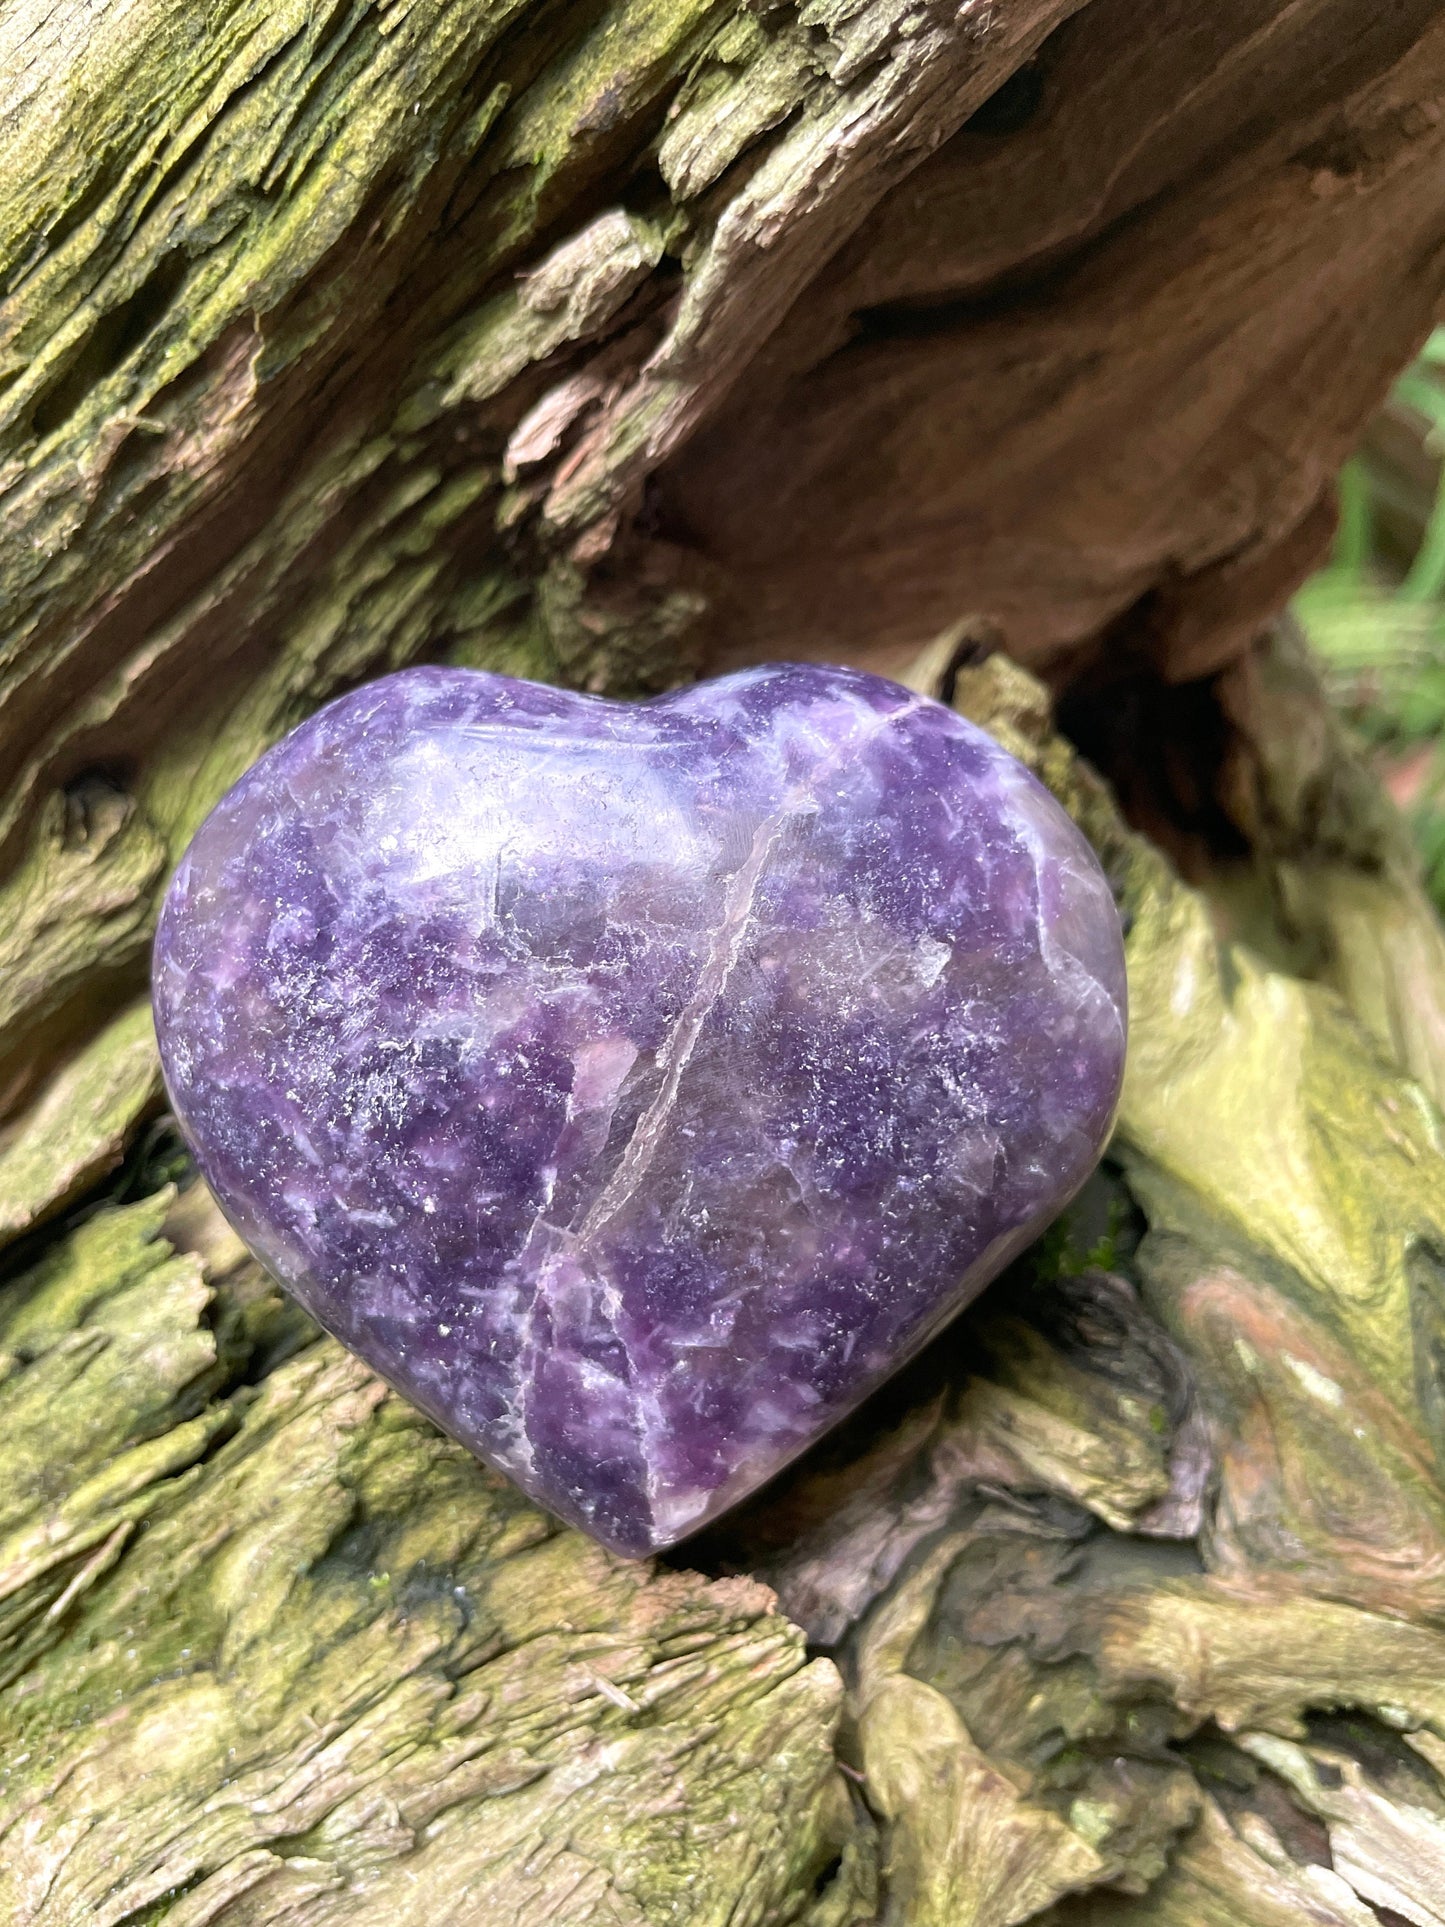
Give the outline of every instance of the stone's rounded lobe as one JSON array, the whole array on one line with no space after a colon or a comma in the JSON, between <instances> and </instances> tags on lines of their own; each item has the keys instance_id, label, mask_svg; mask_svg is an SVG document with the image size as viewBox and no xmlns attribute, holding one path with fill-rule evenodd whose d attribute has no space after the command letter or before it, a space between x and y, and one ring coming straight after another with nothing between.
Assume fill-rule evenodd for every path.
<instances>
[{"instance_id":1,"label":"stone's rounded lobe","mask_svg":"<svg viewBox=\"0 0 1445 1927\"><path fill-rule=\"evenodd\" d=\"M1112 1120L1123 1066L1125 983L1117 912L1091 850L1044 789L985 735L939 704L858 672L789 664L748 671L632 706L464 670L411 669L332 703L263 757L207 818L174 878L156 936L155 1005L168 1090L206 1178L242 1237L315 1316L442 1425L558 1514L634 1555L678 1540L766 1479L872 1390L1035 1235L1093 1168Z\"/></svg>"}]
</instances>

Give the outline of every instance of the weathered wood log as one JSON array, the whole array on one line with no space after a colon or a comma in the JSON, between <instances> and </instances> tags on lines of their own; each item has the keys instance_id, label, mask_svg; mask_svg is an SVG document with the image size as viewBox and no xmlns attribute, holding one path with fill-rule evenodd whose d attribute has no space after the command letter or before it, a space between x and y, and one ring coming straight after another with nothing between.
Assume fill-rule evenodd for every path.
<instances>
[{"instance_id":1,"label":"weathered wood log","mask_svg":"<svg viewBox=\"0 0 1445 1927\"><path fill-rule=\"evenodd\" d=\"M0 21L0 1011L0 1917L52 1927L473 1923L1246 1923L1438 1921L1445 1910L1445 1132L1445 953L1396 823L1329 716L1296 640L1267 623L1328 534L1328 479L1436 309L1445 275L1445 20L1428 0L1187 8L1173 0L742 6L728 0L467 8L442 0L314 7L14 0ZM1050 781L1104 855L1130 927L1132 1066L1112 1160L1067 1221L893 1387L769 1494L664 1565L630 1567L560 1530L435 1432L285 1303L218 1218L163 1119L143 1000L148 931L169 864L224 785L305 710L362 677L428 655L630 693L743 659L831 654L909 675L980 718Z\"/></svg>"}]
</instances>

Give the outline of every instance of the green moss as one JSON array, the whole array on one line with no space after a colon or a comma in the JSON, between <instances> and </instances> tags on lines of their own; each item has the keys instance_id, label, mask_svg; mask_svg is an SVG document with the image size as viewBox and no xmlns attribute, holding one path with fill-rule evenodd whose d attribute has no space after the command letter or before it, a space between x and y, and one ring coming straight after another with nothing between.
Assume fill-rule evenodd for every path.
<instances>
[{"instance_id":1,"label":"green moss","mask_svg":"<svg viewBox=\"0 0 1445 1927\"><path fill-rule=\"evenodd\" d=\"M323 1885L350 1893L347 1918L390 1923L445 1915L478 1883L527 1918L549 1918L549 1876L537 1872L536 1842L567 1841L565 1875L631 1895L652 1922L789 1918L853 1827L829 1747L839 1685L754 1585L651 1575L561 1531L383 1388L331 1341L313 1343L252 1387L243 1300L255 1297L223 1229L190 1204L176 1221L213 1253L214 1286L197 1255L174 1254L160 1232L177 1206L164 1194L88 1217L4 1291L0 1320L9 1373L0 1385L5 1474L0 1512L0 1680L21 1681L6 1705L10 1763L4 1797L86 1821L64 1847L48 1822L0 1867L0 1911L14 1912L42 1857L54 1869L51 1905L162 1919L181 1896L307 1864ZM365 1818L380 1797L393 1818L379 1835ZM676 1776L686 1760L690 1793L679 1809Z\"/></svg>"},{"instance_id":2,"label":"green moss","mask_svg":"<svg viewBox=\"0 0 1445 1927\"><path fill-rule=\"evenodd\" d=\"M0 1237L14 1237L54 1214L116 1166L134 1127L160 1098L160 1075L148 1002L142 1000L100 1031L52 1080L0 1153Z\"/></svg>"}]
</instances>

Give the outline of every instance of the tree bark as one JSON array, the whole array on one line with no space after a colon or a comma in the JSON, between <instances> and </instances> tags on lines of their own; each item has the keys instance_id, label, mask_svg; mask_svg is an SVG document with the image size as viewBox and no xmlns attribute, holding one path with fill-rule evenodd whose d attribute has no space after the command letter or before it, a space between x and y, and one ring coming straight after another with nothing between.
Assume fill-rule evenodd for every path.
<instances>
[{"instance_id":1,"label":"tree bark","mask_svg":"<svg viewBox=\"0 0 1445 1927\"><path fill-rule=\"evenodd\" d=\"M0 1727L0 1916L45 1927L740 1923L1245 1927L1445 1919L1445 948L1393 816L1335 724L1279 607L1329 537L1329 480L1438 308L1445 275L1445 20L1431 0L1185 6L1182 0L826 0L797 9L712 0L291 5L13 0L0 19ZM1042 774L1096 842L1125 912L1133 1004L1129 1082L1111 1159L1066 1221L890 1389L772 1491L670 1561L633 1567L555 1526L420 1419L284 1301L222 1223L165 1122L143 994L150 928L170 864L225 785L312 706L369 675L428 657L635 694L740 661L810 654L900 673L977 717Z\"/></svg>"}]
</instances>

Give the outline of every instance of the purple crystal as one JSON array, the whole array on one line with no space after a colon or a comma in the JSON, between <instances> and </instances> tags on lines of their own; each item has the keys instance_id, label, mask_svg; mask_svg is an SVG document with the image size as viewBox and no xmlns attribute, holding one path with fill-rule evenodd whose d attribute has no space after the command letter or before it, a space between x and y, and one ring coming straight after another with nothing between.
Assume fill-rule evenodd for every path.
<instances>
[{"instance_id":1,"label":"purple crystal","mask_svg":"<svg viewBox=\"0 0 1445 1927\"><path fill-rule=\"evenodd\" d=\"M412 669L332 703L262 758L210 815L175 875L156 938L155 1005L170 1096L208 1182L247 1244L320 1320L433 1418L555 1512L631 1555L673 1543L768 1478L888 1375L1033 1237L1093 1168L1113 1117L1124 1056L1123 946L1112 897L1087 843L1042 787L984 734L942 706L860 672L788 665L752 670L632 706L465 670Z\"/></svg>"}]
</instances>

